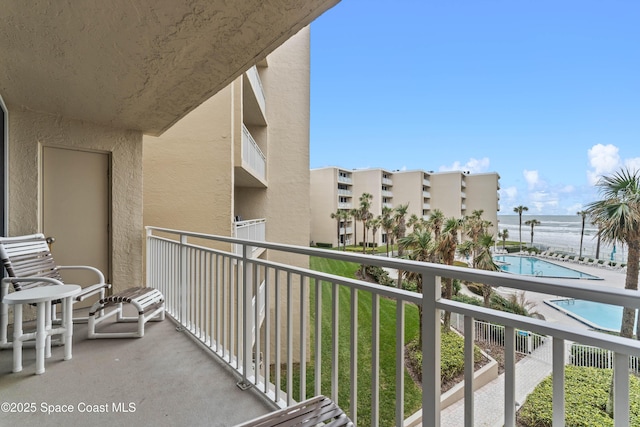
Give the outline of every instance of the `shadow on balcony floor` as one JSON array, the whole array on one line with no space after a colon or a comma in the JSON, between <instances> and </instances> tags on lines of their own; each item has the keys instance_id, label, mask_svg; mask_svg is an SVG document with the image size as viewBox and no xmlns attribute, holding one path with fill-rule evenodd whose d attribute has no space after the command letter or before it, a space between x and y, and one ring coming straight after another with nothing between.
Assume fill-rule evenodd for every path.
<instances>
[{"instance_id":1,"label":"shadow on balcony floor","mask_svg":"<svg viewBox=\"0 0 640 427\"><path fill-rule=\"evenodd\" d=\"M75 324L74 329L73 360L63 361L64 348L53 346L52 357L45 362L46 373L35 376L35 351L33 347L23 348L23 372L12 373L12 349L0 350L0 402L3 406L0 412L0 425L36 425L40 426L77 425L108 426L121 425L148 425L231 426L271 411L254 391L242 391L235 385L238 378L184 332L176 332L176 325L169 318L162 322L147 324L144 339L112 339L86 340L87 324ZM3 402L15 403L14 409L19 409L22 413L7 412ZM35 413L25 413L22 405L35 403ZM62 413L63 409L72 409L74 413ZM52 404L54 413L45 414ZM121 326L130 328L136 325L130 324Z\"/></svg>"}]
</instances>

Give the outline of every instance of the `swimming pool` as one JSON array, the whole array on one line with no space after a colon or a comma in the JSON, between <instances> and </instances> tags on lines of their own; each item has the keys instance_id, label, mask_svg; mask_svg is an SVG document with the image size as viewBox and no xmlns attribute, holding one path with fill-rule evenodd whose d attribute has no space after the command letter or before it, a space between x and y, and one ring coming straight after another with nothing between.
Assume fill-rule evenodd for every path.
<instances>
[{"instance_id":1,"label":"swimming pool","mask_svg":"<svg viewBox=\"0 0 640 427\"><path fill-rule=\"evenodd\" d=\"M558 300L545 301L546 303L579 321L595 329L619 332L621 326L623 307L589 301L570 299L560 299Z\"/></svg>"},{"instance_id":2,"label":"swimming pool","mask_svg":"<svg viewBox=\"0 0 640 427\"><path fill-rule=\"evenodd\" d=\"M493 258L498 264L501 270L507 272L522 275L555 278L586 279L597 280L601 280L601 278L572 269L539 259L535 257L507 255L500 255Z\"/></svg>"}]
</instances>

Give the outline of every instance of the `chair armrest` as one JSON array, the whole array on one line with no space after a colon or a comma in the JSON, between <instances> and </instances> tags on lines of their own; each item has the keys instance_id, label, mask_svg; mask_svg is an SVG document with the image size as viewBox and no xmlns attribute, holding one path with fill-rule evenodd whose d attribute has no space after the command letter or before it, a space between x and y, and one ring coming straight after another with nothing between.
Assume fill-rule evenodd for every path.
<instances>
[{"instance_id":1,"label":"chair armrest","mask_svg":"<svg viewBox=\"0 0 640 427\"><path fill-rule=\"evenodd\" d=\"M7 287L9 283L18 282L46 282L50 283L54 285L64 285L61 281L47 277L42 277L33 276L29 277L4 277L1 281L3 289Z\"/></svg>"},{"instance_id":2,"label":"chair armrest","mask_svg":"<svg viewBox=\"0 0 640 427\"><path fill-rule=\"evenodd\" d=\"M111 288L111 284L101 283L96 284L82 288L81 293L75 297L76 301L82 301L87 298L99 292L103 289Z\"/></svg>"},{"instance_id":3,"label":"chair armrest","mask_svg":"<svg viewBox=\"0 0 640 427\"><path fill-rule=\"evenodd\" d=\"M88 270L94 272L98 277L98 282L99 284L103 284L105 283L105 279L103 273L98 269L94 267L88 266L58 266L58 270Z\"/></svg>"}]
</instances>

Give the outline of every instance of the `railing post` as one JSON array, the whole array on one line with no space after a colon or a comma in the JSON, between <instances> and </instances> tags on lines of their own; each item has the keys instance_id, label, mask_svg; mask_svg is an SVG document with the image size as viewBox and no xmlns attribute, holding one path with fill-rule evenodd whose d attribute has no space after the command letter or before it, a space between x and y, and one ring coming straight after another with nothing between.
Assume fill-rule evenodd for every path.
<instances>
[{"instance_id":1,"label":"railing post","mask_svg":"<svg viewBox=\"0 0 640 427\"><path fill-rule=\"evenodd\" d=\"M630 389L629 384L629 356L621 353L614 353L613 378L613 402L614 406L613 410L614 414L614 427L619 427L628 426L630 421L629 398Z\"/></svg>"},{"instance_id":2,"label":"railing post","mask_svg":"<svg viewBox=\"0 0 640 427\"><path fill-rule=\"evenodd\" d=\"M427 427L440 427L440 401L441 397L440 360L441 311L436 306L437 302L441 297L441 278L431 273L422 273L422 285L423 293L422 302L423 314L422 337L422 366L423 390L422 413L422 426Z\"/></svg>"},{"instance_id":3,"label":"railing post","mask_svg":"<svg viewBox=\"0 0 640 427\"><path fill-rule=\"evenodd\" d=\"M187 242L187 235L180 235L180 309L180 323L188 328L187 321L187 309L188 289L187 291L188 283L188 250L186 246Z\"/></svg>"},{"instance_id":4,"label":"railing post","mask_svg":"<svg viewBox=\"0 0 640 427\"><path fill-rule=\"evenodd\" d=\"M252 384L248 379L252 353L252 340L250 318L252 311L252 287L247 279L248 265L247 267L248 255L248 247L246 243L242 243L242 264L241 268L243 296L241 301L243 301L242 326L242 355L243 379L238 383L238 387L244 390L250 388Z\"/></svg>"}]
</instances>

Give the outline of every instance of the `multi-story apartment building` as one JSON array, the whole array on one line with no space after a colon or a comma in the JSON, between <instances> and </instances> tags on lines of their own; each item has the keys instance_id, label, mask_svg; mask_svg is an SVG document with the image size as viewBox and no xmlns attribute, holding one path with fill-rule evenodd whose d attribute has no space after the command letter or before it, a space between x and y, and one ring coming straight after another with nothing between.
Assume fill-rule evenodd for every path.
<instances>
[{"instance_id":1,"label":"multi-story apartment building","mask_svg":"<svg viewBox=\"0 0 640 427\"><path fill-rule=\"evenodd\" d=\"M310 220L311 234L311 241L330 243L334 246L346 244L350 245L354 244L354 222L352 217L342 218L331 218L332 214L350 211L358 206L358 199L354 197L352 172L347 170L333 167L310 170L310 201L312 218L318 218L318 220ZM319 220L324 216L326 221Z\"/></svg>"},{"instance_id":2,"label":"multi-story apartment building","mask_svg":"<svg viewBox=\"0 0 640 427\"><path fill-rule=\"evenodd\" d=\"M363 224L350 218L345 227L340 226L340 234L336 233L337 221L331 218L331 214L340 208L341 197L338 192L339 184L336 178L340 172L350 177L349 208L359 208L359 198L365 192L372 195L370 211L375 216L382 214L382 206L395 208L401 205L408 205L407 219L413 215L428 219L435 208L441 210L446 217L461 218L478 210L484 211L482 217L494 224L493 232L497 232L497 213L499 209L499 175L495 173L471 174L461 171L433 173L420 170L390 172L383 169L348 170L335 168L311 169L312 195L311 237L313 241L331 243L335 246L338 242L352 244L362 242L364 237ZM382 229L375 235L375 244L385 244L387 237ZM366 241L371 242L373 237L370 230ZM347 233L347 229L355 233Z\"/></svg>"}]
</instances>

